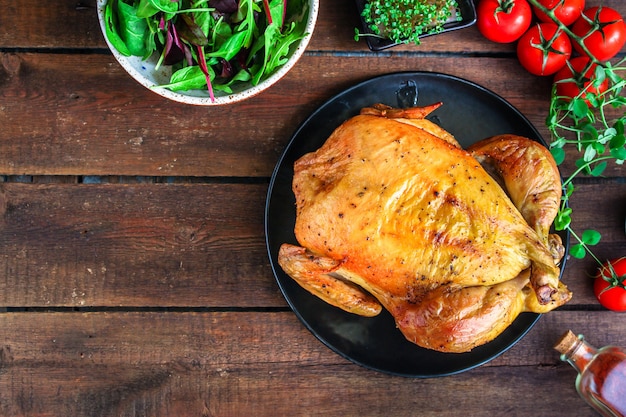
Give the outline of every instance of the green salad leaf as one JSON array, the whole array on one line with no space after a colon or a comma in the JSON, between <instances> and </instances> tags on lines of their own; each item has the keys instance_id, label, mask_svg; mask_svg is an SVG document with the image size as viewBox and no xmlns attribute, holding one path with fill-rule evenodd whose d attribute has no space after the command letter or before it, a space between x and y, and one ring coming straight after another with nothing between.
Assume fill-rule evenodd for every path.
<instances>
[{"instance_id":1,"label":"green salad leaf","mask_svg":"<svg viewBox=\"0 0 626 417\"><path fill-rule=\"evenodd\" d=\"M111 45L124 56L138 56L146 59L154 54L158 54L157 67L169 64L172 68L172 75L169 83L159 86L175 91L182 91L207 88L212 98L214 90L230 93L235 85L241 83L258 84L287 62L295 44L305 36L306 22L309 11L309 0L196 0L108 0L105 9L105 33Z\"/></svg>"}]
</instances>

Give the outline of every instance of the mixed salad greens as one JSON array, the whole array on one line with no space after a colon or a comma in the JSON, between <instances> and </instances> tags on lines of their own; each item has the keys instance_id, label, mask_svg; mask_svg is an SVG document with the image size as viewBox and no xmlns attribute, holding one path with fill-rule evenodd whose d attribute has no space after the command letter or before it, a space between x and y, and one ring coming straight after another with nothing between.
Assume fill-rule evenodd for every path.
<instances>
[{"instance_id":1,"label":"mixed salad greens","mask_svg":"<svg viewBox=\"0 0 626 417\"><path fill-rule=\"evenodd\" d=\"M234 83L249 83L255 86L287 62L291 46L304 37L309 9L308 0L224 0L108 0L104 9L105 30L108 40L119 53L126 56L136 56L146 59L157 53L159 57L156 68L165 65L172 65L172 75L169 83L161 86L176 91L207 89L211 98L215 98L214 91L231 93Z\"/></svg>"}]
</instances>

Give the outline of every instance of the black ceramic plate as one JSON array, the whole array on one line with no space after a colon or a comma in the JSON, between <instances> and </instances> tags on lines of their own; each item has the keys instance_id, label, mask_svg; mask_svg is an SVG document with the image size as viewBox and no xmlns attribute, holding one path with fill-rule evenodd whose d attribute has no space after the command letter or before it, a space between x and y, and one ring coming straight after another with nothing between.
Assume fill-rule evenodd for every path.
<instances>
[{"instance_id":1,"label":"black ceramic plate","mask_svg":"<svg viewBox=\"0 0 626 417\"><path fill-rule=\"evenodd\" d=\"M477 17L474 2L473 0L457 0L458 8L455 12L455 16L460 16L460 20L451 20L443 25L443 31L437 33L420 35L420 39L440 33L444 33L472 26L476 21ZM365 39L370 50L375 51L380 51L397 45L399 44L390 40L373 36L366 36ZM361 16L366 0L356 0L357 9L359 14L363 34L374 34Z\"/></svg>"},{"instance_id":2,"label":"black ceramic plate","mask_svg":"<svg viewBox=\"0 0 626 417\"><path fill-rule=\"evenodd\" d=\"M377 103L382 103L396 107L420 106L442 101L443 105L428 117L453 134L464 148L488 136L507 133L522 135L545 144L540 135L528 120L508 102L483 87L455 77L438 73L409 72L391 74L375 78L352 87L331 99L314 112L296 131L277 164L270 182L266 205L265 218L266 242L272 268L281 291L296 315L316 337L334 351L357 364L379 371L402 376L423 378L450 375L474 368L500 355L512 346L531 329L540 315L527 313L521 314L507 330L494 340L467 353L458 354L442 353L421 348L407 341L396 327L393 318L385 311L375 318L365 318L345 312L326 303L304 290L281 269L277 262L278 249L282 243L297 244L293 231L295 222L295 199L291 189L294 161L306 153L318 149L342 122L357 114L361 108Z\"/></svg>"}]
</instances>

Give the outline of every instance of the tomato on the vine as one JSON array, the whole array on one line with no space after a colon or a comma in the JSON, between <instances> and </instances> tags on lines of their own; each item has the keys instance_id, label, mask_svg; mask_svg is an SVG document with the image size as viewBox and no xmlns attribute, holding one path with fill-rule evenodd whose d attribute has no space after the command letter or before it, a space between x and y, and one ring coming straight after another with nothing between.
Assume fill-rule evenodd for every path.
<instances>
[{"instance_id":1,"label":"tomato on the vine","mask_svg":"<svg viewBox=\"0 0 626 417\"><path fill-rule=\"evenodd\" d=\"M519 39L530 26L532 19L532 10L527 0L482 0L478 3L477 10L477 26L482 35L486 38L494 42L503 43L510 43Z\"/></svg>"},{"instance_id":2,"label":"tomato on the vine","mask_svg":"<svg viewBox=\"0 0 626 417\"><path fill-rule=\"evenodd\" d=\"M533 74L542 76L554 74L565 65L571 54L571 43L567 35L559 29L557 25L553 23L539 23L534 26L525 33L520 39L517 46L517 56L522 66L528 71Z\"/></svg>"},{"instance_id":3,"label":"tomato on the vine","mask_svg":"<svg viewBox=\"0 0 626 417\"><path fill-rule=\"evenodd\" d=\"M609 82L608 78L601 79L601 82L597 85L596 71L597 65L591 62L590 58L586 56L580 56L570 59L567 65L562 68L555 74L554 81L556 88L557 96L572 99L577 97L583 99L589 106L588 94L593 94L598 95L604 92L608 89Z\"/></svg>"},{"instance_id":4,"label":"tomato on the vine","mask_svg":"<svg viewBox=\"0 0 626 417\"><path fill-rule=\"evenodd\" d=\"M573 24L579 17L583 11L585 6L585 0L538 0L538 3L548 9L553 11L557 19L566 26ZM546 14L537 8L533 7L535 14L540 21L545 22L552 22L551 18Z\"/></svg>"},{"instance_id":5,"label":"tomato on the vine","mask_svg":"<svg viewBox=\"0 0 626 417\"><path fill-rule=\"evenodd\" d=\"M622 258L611 260L602 265L597 274L594 283L594 293L601 305L610 310L617 311L626 311L626 256Z\"/></svg>"},{"instance_id":6,"label":"tomato on the vine","mask_svg":"<svg viewBox=\"0 0 626 417\"><path fill-rule=\"evenodd\" d=\"M584 37L583 43L591 55L600 61L607 61L614 57L621 49L626 42L626 25L621 14L617 11L608 7L600 6L586 9L573 25L571 29L574 34L580 37ZM574 43L575 50L582 54L587 54L577 43Z\"/></svg>"}]
</instances>

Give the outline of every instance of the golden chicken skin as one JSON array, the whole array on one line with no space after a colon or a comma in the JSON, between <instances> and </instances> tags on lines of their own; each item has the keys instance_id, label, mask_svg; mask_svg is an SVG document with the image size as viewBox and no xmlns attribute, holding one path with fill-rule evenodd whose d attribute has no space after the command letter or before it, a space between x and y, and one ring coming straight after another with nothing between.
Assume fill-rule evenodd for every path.
<instances>
[{"instance_id":1,"label":"golden chicken skin","mask_svg":"<svg viewBox=\"0 0 626 417\"><path fill-rule=\"evenodd\" d=\"M394 318L397 326L408 340L422 347L444 352L466 352L495 338L523 312L545 313L567 302L572 294L559 280L559 263L564 251L560 238L549 230L558 211L561 195L561 183L558 170L548 150L539 143L519 136L505 135L486 139L464 150L450 133L424 118L442 103L426 107L398 109L378 104L364 109L335 130L319 150L303 156L295 162L292 187L296 200L295 235L299 245L282 244L277 260L285 272L307 290L327 302L346 311L365 316L374 316L386 308Z\"/></svg>"}]
</instances>

